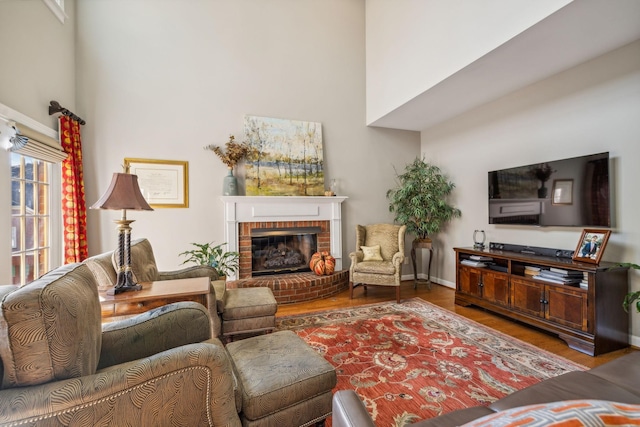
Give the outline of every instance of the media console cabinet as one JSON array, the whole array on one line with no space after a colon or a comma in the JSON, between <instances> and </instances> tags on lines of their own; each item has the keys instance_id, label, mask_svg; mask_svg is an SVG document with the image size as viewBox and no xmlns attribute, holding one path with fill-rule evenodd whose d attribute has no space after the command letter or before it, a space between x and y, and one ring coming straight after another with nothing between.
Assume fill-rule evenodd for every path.
<instances>
[{"instance_id":1,"label":"media console cabinet","mask_svg":"<svg viewBox=\"0 0 640 427\"><path fill-rule=\"evenodd\" d=\"M454 248L456 255L456 284L455 303L463 306L474 305L556 334L572 348L593 356L628 347L629 314L622 309L622 302L628 291L628 268L614 266L615 264L602 262L598 265L579 262L567 259L490 249L479 250L472 248ZM525 269L529 270L553 268L573 272L580 272L586 280L586 289L577 285L566 285L547 282L525 275ZM473 256L490 257L493 262L485 267L466 265L462 261L473 262Z\"/></svg>"}]
</instances>

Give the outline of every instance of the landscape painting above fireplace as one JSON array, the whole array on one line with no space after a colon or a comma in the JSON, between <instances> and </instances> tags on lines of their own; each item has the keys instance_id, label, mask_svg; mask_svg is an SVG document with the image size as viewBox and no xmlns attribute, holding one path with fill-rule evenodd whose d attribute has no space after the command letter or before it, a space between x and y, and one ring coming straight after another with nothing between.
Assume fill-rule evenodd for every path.
<instances>
[{"instance_id":1,"label":"landscape painting above fireplace","mask_svg":"<svg viewBox=\"0 0 640 427\"><path fill-rule=\"evenodd\" d=\"M245 116L244 126L245 140L251 149L245 163L246 169L246 196L319 196L324 194L323 152L321 123L251 116Z\"/></svg>"}]
</instances>

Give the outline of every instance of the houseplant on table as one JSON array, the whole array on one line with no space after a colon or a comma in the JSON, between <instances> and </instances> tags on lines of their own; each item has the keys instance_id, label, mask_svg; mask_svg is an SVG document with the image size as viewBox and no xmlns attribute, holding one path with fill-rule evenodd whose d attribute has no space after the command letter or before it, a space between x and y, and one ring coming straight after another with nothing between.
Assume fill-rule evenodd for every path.
<instances>
[{"instance_id":1,"label":"houseplant on table","mask_svg":"<svg viewBox=\"0 0 640 427\"><path fill-rule=\"evenodd\" d=\"M454 218L461 216L461 211L447 203L447 198L456 186L446 178L438 167L427 163L424 159L416 158L412 163L406 166L404 173L397 175L398 185L394 188L387 191L386 195L390 202L389 211L395 214L394 220L399 224L407 226L407 232L415 234L418 243L431 241L429 236L439 232L445 224Z\"/></svg>"},{"instance_id":2,"label":"houseplant on table","mask_svg":"<svg viewBox=\"0 0 640 427\"><path fill-rule=\"evenodd\" d=\"M225 278L228 274L237 272L239 268L239 253L234 251L226 251L222 248L226 243L215 245L211 242L202 244L198 243L190 243L197 249L188 250L178 254L187 258L182 264L192 262L198 265L204 265L213 267L217 272L220 279Z\"/></svg>"}]
</instances>

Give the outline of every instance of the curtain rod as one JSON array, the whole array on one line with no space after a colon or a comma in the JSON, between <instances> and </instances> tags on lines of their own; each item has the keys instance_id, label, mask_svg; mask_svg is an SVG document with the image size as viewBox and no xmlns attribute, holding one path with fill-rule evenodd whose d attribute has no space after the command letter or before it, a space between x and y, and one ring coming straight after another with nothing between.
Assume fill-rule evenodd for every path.
<instances>
[{"instance_id":1,"label":"curtain rod","mask_svg":"<svg viewBox=\"0 0 640 427\"><path fill-rule=\"evenodd\" d=\"M81 126L86 124L85 120L74 114L74 113L63 107L56 101L52 100L49 106L49 115L57 113L61 113L66 116L70 117L72 119L77 121Z\"/></svg>"}]
</instances>

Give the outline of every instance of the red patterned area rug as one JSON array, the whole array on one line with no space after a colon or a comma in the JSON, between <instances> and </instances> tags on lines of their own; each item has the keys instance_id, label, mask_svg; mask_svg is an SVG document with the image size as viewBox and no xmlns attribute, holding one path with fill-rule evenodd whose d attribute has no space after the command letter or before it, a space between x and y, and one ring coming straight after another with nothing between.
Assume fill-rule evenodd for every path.
<instances>
[{"instance_id":1,"label":"red patterned area rug","mask_svg":"<svg viewBox=\"0 0 640 427\"><path fill-rule=\"evenodd\" d=\"M289 329L294 331L326 358L337 369L338 383L335 390L354 389L362 399L378 427L396 427L466 407L488 404L515 391L566 372L587 369L582 366L453 313L418 298L414 298L399 304L393 302L281 318L277 319L277 330Z\"/></svg>"}]
</instances>

